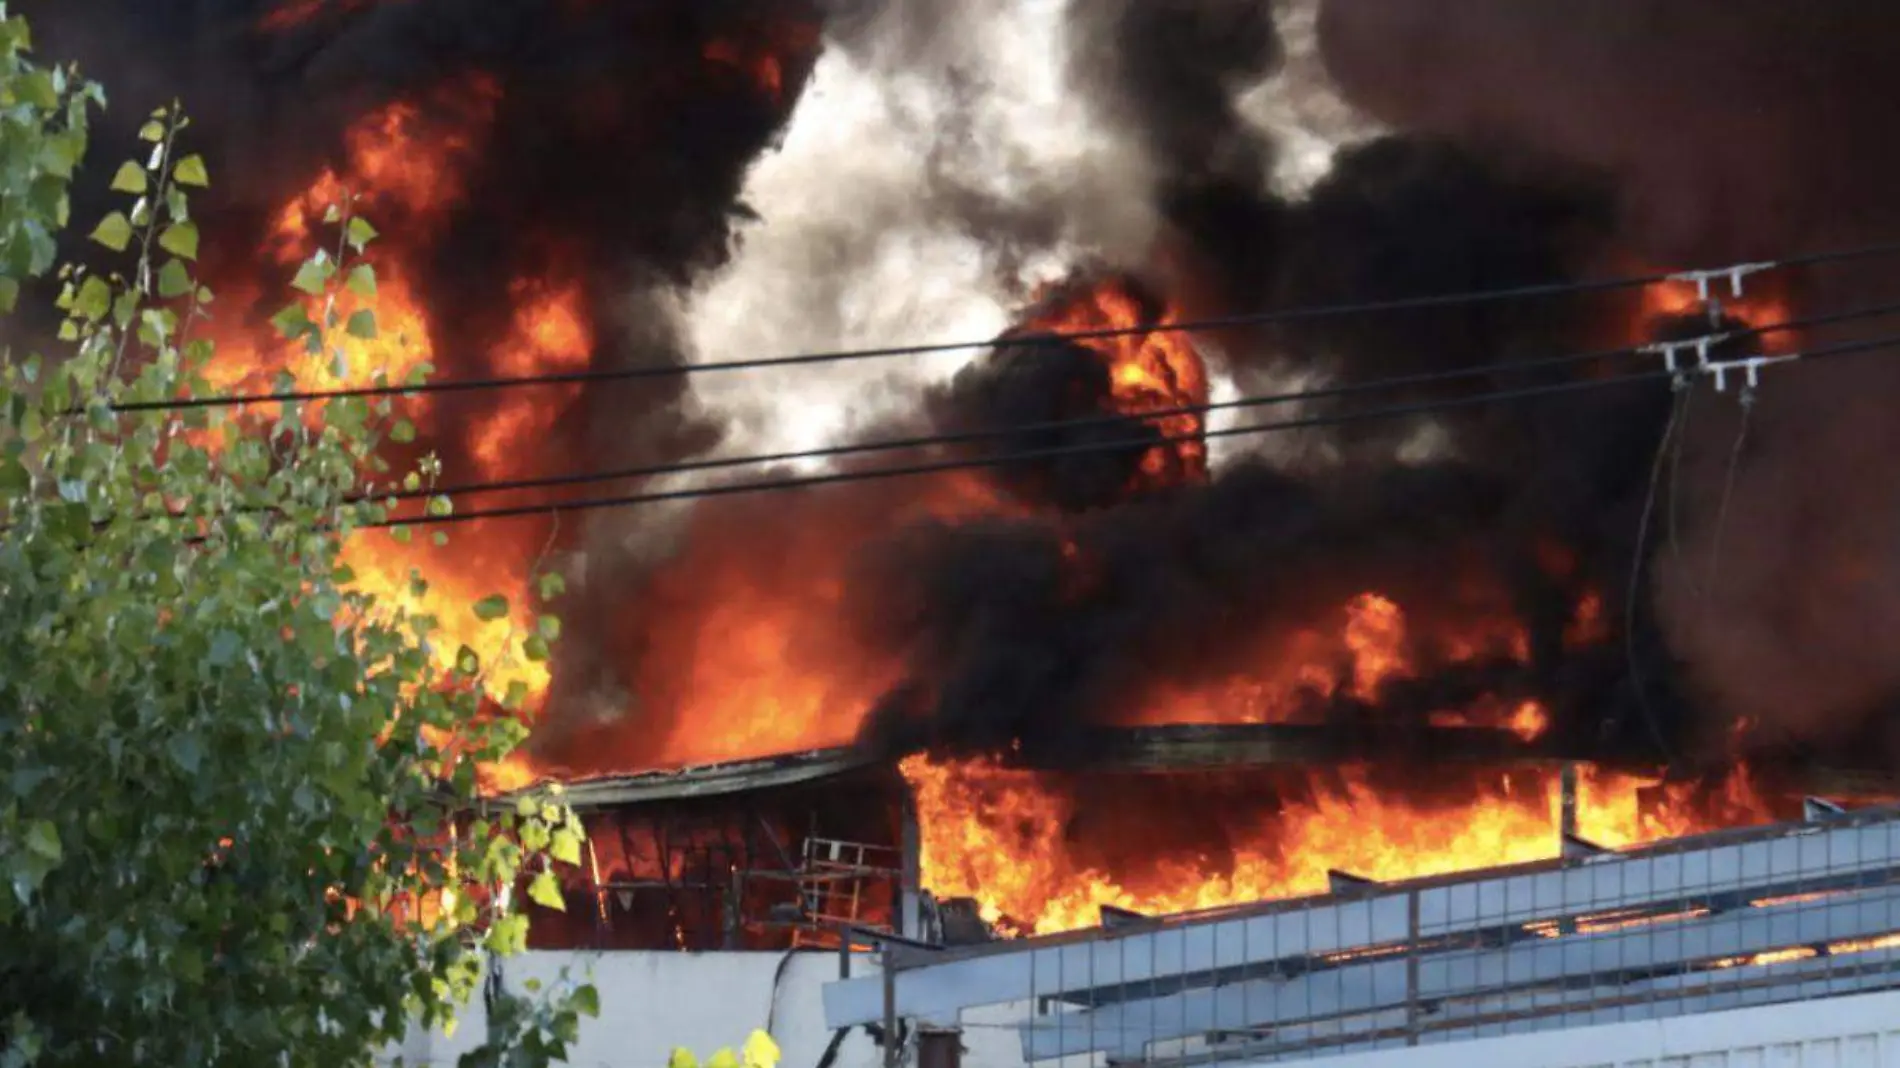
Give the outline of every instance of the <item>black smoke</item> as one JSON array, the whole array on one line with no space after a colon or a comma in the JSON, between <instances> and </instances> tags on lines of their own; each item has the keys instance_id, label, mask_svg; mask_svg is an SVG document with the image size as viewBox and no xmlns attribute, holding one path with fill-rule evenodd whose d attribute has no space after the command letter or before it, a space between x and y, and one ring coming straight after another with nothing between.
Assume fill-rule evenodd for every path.
<instances>
[{"instance_id":1,"label":"black smoke","mask_svg":"<svg viewBox=\"0 0 1900 1068\"><path fill-rule=\"evenodd\" d=\"M990 477L1022 501L1073 513L1112 505L1128 498L1152 449L1173 447L1157 422L1130 420L1115 401L1110 361L1089 343L1046 337L1035 326L1008 332L997 346L926 397L925 410L935 433L972 439L963 451L968 458L990 461L1033 453L1045 458L998 464ZM1057 288L1023 316L1029 324L1058 321L1071 302L1088 299L1085 286ZM1139 323L1157 323L1165 309L1139 287L1118 278L1114 284L1133 301Z\"/></svg>"},{"instance_id":2,"label":"black smoke","mask_svg":"<svg viewBox=\"0 0 1900 1068\"><path fill-rule=\"evenodd\" d=\"M1531 636L1532 661L1517 679L1490 679L1553 704L1566 738L1669 752L1742 717L1813 740L1861 735L1892 706L1896 589L1894 480L1878 474L1892 449L1890 361L1874 359L1773 375L1746 423L1732 393L1674 392L1661 382L1349 427L1328 436L1322 462L1242 463L1213 483L1074 520L1042 519L914 530L888 547L865 586L873 633L914 669L876 726L880 743L980 746L1061 732L1139 700L1145 685L1243 673L1251 636L1289 631L1358 589L1378 589L1427 618L1478 589L1504 598ZM1889 4L1851 3L1808 14L1781 4L1325 3L1320 22L1327 68L1390 132L1341 152L1319 186L1291 200L1269 192L1275 146L1235 106L1236 95L1276 67L1265 4L1072 4L1076 78L1105 119L1146 150L1180 293L1201 314L1404 299L1772 257L1879 242L1900 232L1892 191L1900 166L1883 109L1897 87L1891 48L1900 19ZM1644 339L1628 295L1467 304L1411 312L1306 317L1217 339L1243 386L1267 369L1322 369L1345 383L1479 366L1488 375L1380 395L1380 401L1453 400L1474 391L1586 380L1603 370L1529 372L1518 365L1541 356ZM1900 272L1878 265L1774 279L1783 312L1828 311L1892 300ZM1563 637L1586 596L1597 600L1606 633L1582 646ZM1404 455L1429 422L1437 445ZM1814 345L1857 334L1850 329L1801 336Z\"/></svg>"},{"instance_id":3,"label":"black smoke","mask_svg":"<svg viewBox=\"0 0 1900 1068\"><path fill-rule=\"evenodd\" d=\"M1373 590L1399 603L1420 640L1417 675L1367 699L1341 688L1308 694L1308 719L1422 723L1431 712L1535 696L1558 713L1558 735L1578 749L1652 750L1689 715L1671 655L1656 635L1637 537L1673 400L1666 385L1649 382L1535 402L1474 405L1425 418L1366 420L1327 433L1324 463L1238 462L1213 481L1067 517L1076 498L1100 503L1107 459L1066 471L1038 465L1005 480L1034 479L1052 514L910 528L868 554L859 586L867 642L908 667L866 735L873 746L989 749L1013 743L1060 751L1096 724L1134 717L1155 694L1274 670L1274 655L1304 629L1336 630L1345 603ZM1341 152L1328 176L1298 199L1275 195L1268 177L1277 147L1239 113L1236 96L1276 70L1281 55L1267 5L1211 2L1146 5L1078 3L1070 8L1075 82L1150 158L1181 299L1204 316L1395 300L1579 280L1613 258L1618 201L1602 173L1558 158L1488 153L1441 137L1395 132ZM1637 308L1629 297L1461 304L1395 314L1300 317L1220 336L1221 348L1243 386L1271 368L1300 367L1349 383L1476 367L1475 377L1302 408L1300 414L1330 414L1583 380L1583 371L1526 371L1525 360L1628 340ZM1046 416L1073 385L1042 352L1016 359L1003 348L957 384L989 410ZM1459 662L1430 648L1432 631L1496 617L1513 618L1530 638L1527 664L1498 649ZM1610 626L1588 642L1568 636L1589 600ZM1404 458L1404 445L1429 428L1444 441L1421 458ZM1267 408L1242 422L1285 416Z\"/></svg>"},{"instance_id":4,"label":"black smoke","mask_svg":"<svg viewBox=\"0 0 1900 1068\"><path fill-rule=\"evenodd\" d=\"M1890 242L1900 231L1900 144L1888 134L1900 70L1893 60L1900 10L1878 0L1849 0L1811 9L1765 0L1557 5L1421 0L1369 4L1335 0L1324 6L1319 28L1327 66L1353 99L1403 130L1446 139L1492 158L1556 157L1595 170L1618 196L1616 243L1645 262L1675 266L1772 259ZM1792 368L1768 377L1746 426L1734 403L1698 404L1681 445L1680 547L1656 558L1655 597L1668 637L1712 726L1728 718L1752 720L1760 729L1853 750L1855 737L1871 733L1886 751L1894 693L1900 574L1887 547L1900 537L1900 507L1885 463L1899 445L1891 410L1899 365L1887 353ZM1900 273L1890 258L1787 272L1799 284L1796 315L1882 304L1900 294ZM1893 335L1887 320L1807 333L1804 345Z\"/></svg>"},{"instance_id":5,"label":"black smoke","mask_svg":"<svg viewBox=\"0 0 1900 1068\"><path fill-rule=\"evenodd\" d=\"M1372 702L1408 717L1483 691L1539 696L1572 742L1656 750L1727 714L1813 729L1874 720L1899 685L1900 571L1889 560L1900 522L1881 458L1900 450L1883 363L1792 371L1767 387L1744 435L1735 406L1702 390L1688 403L1657 382L1350 425L1233 464L1210 483L1130 498L1121 491L1150 429L1009 435L957 456L1078 443L1126 445L1093 457L1005 469L991 476L1028 515L914 522L877 492L842 486L783 509L703 504L693 524L759 573L791 568L768 524L833 512L851 518L854 573L845 598L867 657L903 666L870 734L882 746L991 747L1129 714L1152 687L1248 673L1288 637L1371 589L1397 600L1420 633L1502 611L1529 633L1529 664L1419 655L1423 677ZM1319 13L1326 72L1388 131L1340 153L1318 186L1289 195L1272 178L1286 148L1249 116L1242 97L1287 68L1288 49L1266 0L1072 0L1065 12L1069 87L1129 152L1162 233L1150 258L1107 266L1140 275L1178 309L1199 316L1413 298L1798 253L1900 234L1895 139L1885 136L1900 13L1872 0L1807 12L1776 0L1537 5L1501 0L1330 0ZM367 110L479 73L500 87L491 130L428 257L421 283L431 306L454 308L434 342L450 372L478 369L516 276L553 273L584 279L601 336L596 367L680 359L662 297L726 260L745 168L783 127L817 50L815 3L336 2L296 29L260 32L268 4L209 0L188 7L76 0L35 12L47 51L79 55L114 83L121 143L146 106L178 93L197 104L217 175L215 248L251 249L286 191L344 151L344 130ZM1537 357L1641 339L1636 298L1608 295L1321 317L1222 331L1206 348L1251 393L1290 368L1349 383L1476 366L1484 375L1298 410L1316 414L1587 380L1600 370L1527 370ZM1078 346L1052 344L1001 351L920 404L911 421L957 433L1100 412L1104 374ZM534 459L551 470L703 451L719 431L684 417L671 385L585 391ZM640 675L643 652L678 640L609 553L597 553L557 679L564 690ZM1129 215L940 196L986 244L1031 247L1066 232L1058 220ZM954 6L920 0L886 6L839 2L833 31L899 41L893 56L926 55ZM1799 290L1820 311L1893 297L1890 276L1847 271ZM783 55L782 92L710 53ZM1606 632L1581 644L1565 634L1593 598ZM1334 700L1313 715L1364 717L1370 710ZM689 574L666 588L683 602L704 592Z\"/></svg>"}]
</instances>

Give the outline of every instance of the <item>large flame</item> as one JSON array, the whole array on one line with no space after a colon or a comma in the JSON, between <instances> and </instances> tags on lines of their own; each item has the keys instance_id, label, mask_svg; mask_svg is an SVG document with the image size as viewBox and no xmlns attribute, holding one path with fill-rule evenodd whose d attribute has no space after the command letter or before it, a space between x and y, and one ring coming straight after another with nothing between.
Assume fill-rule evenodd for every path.
<instances>
[{"instance_id":1,"label":"large flame","mask_svg":"<svg viewBox=\"0 0 1900 1068\"><path fill-rule=\"evenodd\" d=\"M434 359L434 318L415 290L408 263L426 252L444 217L464 196L458 169L481 145L500 90L487 78L472 76L447 83L425 103L396 102L364 115L345 132L341 159L319 171L275 213L264 246L257 250L258 276L223 280L212 331L218 347L205 376L220 390L267 391L285 374L298 390L323 390L370 384L380 375L398 382ZM425 536L402 543L382 532L360 534L344 545L343 558L357 585L385 606L434 615L440 625L433 645L445 666L466 646L491 666L486 682L498 694L521 682L537 700L551 681L545 663L500 663L507 642L535 623L527 584L533 559L513 534L466 529L446 547ZM346 203L390 232L369 254L376 281L373 297L340 287L335 294L337 318L372 306L379 328L371 339L333 330L325 350L315 353L280 341L266 321L278 308L264 297L271 271L287 272L320 248L334 252L335 227L325 225ZM585 358L592 340L574 308L573 291L525 284L519 289L515 333L498 344L497 363L516 373L569 368ZM436 442L438 449L485 459L543 426L532 397L512 398L465 442ZM401 414L431 441L433 405L427 397L403 398ZM508 597L516 609L506 620L482 621L473 614L474 603L495 592ZM300 296L310 316L321 317L324 297ZM322 5L310 4L280 9L307 16Z\"/></svg>"},{"instance_id":2,"label":"large flame","mask_svg":"<svg viewBox=\"0 0 1900 1068\"><path fill-rule=\"evenodd\" d=\"M1171 829L1211 818L1203 807L1154 811L1138 826L1089 824L1087 794L1071 781L983 762L917 758L903 764L921 820L925 884L941 896L975 896L987 918L1019 931L1055 931L1096 923L1103 904L1152 913L1324 890L1331 868L1381 880L1552 856L1556 850L1557 775L1545 770L1464 770L1430 790L1396 789L1377 768L1268 774L1276 801L1220 814L1227 846L1217 853L1170 846ZM866 656L844 623L849 573L859 546L918 517L958 521L1022 508L979 474L959 474L857 497L809 495L700 511L686 518L677 555L646 582L635 640L642 666L616 721L583 740L593 771L625 771L747 758L849 743L902 672ZM212 385L222 390L267 390L281 373L306 390L401 378L434 362L448 313L428 306L424 265L445 220L469 195L461 176L489 139L501 88L473 73L422 99L392 103L364 115L347 130L340 155L284 199L255 258L256 276L221 279ZM1529 661L1528 637L1507 611L1428 619L1387 593L1363 591L1296 632L1258 635L1255 663L1230 677L1156 683L1127 716L1136 723L1277 723L1297 719L1313 694L1375 705L1383 688L1444 664ZM549 542L546 524L458 525L448 545L365 534L344 547L356 583L385 603L438 617L436 646L445 663L466 646L492 666L509 639L536 625L530 578ZM1208 402L1208 372L1186 334L1160 331L1081 340L1107 368L1107 410L1148 420L1168 441L1145 449L1131 489L1173 488L1209 477L1201 413L1150 414ZM339 350L311 354L275 341L267 324L284 275L325 240L328 211L349 197L389 235L375 247L377 337L338 338ZM499 392L453 421L426 397L402 402L423 443L450 463L451 482L542 474L536 444L551 435L580 392L571 385ZM523 376L588 368L598 345L592 280L553 270L525 273L511 280L493 339L476 347L484 374ZM1581 833L1611 847L1764 816L1767 809L1741 775L1711 798L1609 772L1587 771L1582 782ZM1130 282L1104 277L1040 305L1021 332L1123 330L1174 324L1175 309L1144 299ZM1434 710L1435 724L1504 728L1529 743L1548 730L1550 710L1524 696L1500 694L1469 707ZM780 100L788 76L774 43L731 38L706 44L702 58ZM525 687L531 710L546 700L554 681L545 662L495 665L486 681L498 692ZM276 32L365 6L366 0L287 0L263 20ZM1667 282L1643 293L1643 322L1694 311L1694 286ZM1761 290L1728 311L1757 326L1786 317L1785 301ZM1592 596L1580 602L1568 639L1583 645L1604 638L1600 602ZM493 788L517 786L545 772L522 759L488 772ZM513 609L500 620L478 620L472 605L493 592L507 596ZM1119 863L1109 837L1153 846L1151 863ZM756 527L775 531L769 558L762 558ZM345 317L367 299L345 293L337 310Z\"/></svg>"},{"instance_id":3,"label":"large flame","mask_svg":"<svg viewBox=\"0 0 1900 1068\"><path fill-rule=\"evenodd\" d=\"M1376 705L1381 691L1387 684L1419 676L1421 639L1429 643L1438 662L1454 666L1488 660L1525 664L1529 659L1528 637L1520 625L1502 610L1460 621L1443 621L1419 634L1400 604L1377 592L1367 592L1350 599L1329 619L1291 633L1263 636L1254 664L1244 672L1191 685L1157 685L1123 721L1144 724L1228 724L1300 722L1341 696ZM1428 714L1433 725L1451 727L1491 727L1507 729L1528 741L1541 735L1548 724L1548 711L1535 701L1498 695L1468 707L1434 709ZM1578 645L1595 640L1596 598L1586 598L1579 606L1571 634Z\"/></svg>"},{"instance_id":4,"label":"large flame","mask_svg":"<svg viewBox=\"0 0 1900 1068\"><path fill-rule=\"evenodd\" d=\"M1084 792L1057 777L999 767L992 761L940 761L918 756L901 765L915 795L921 836L923 883L940 897L973 897L986 920L1009 932L1046 933L1096 925L1104 904L1151 914L1326 892L1330 870L1383 881L1555 857L1559 850L1560 782L1554 770L1467 771L1432 789L1394 787L1392 776L1370 766L1287 774L1297 777L1276 811L1242 806L1222 812L1154 812L1146 822L1125 811L1086 822ZM1579 785L1579 834L1610 848L1768 818L1768 807L1742 772L1711 794L1594 769L1582 769ZM1218 822L1227 848L1212 856L1188 825ZM1146 863L1091 864L1090 854L1127 858L1131 850L1148 852Z\"/></svg>"},{"instance_id":5,"label":"large flame","mask_svg":"<svg viewBox=\"0 0 1900 1068\"><path fill-rule=\"evenodd\" d=\"M868 657L846 624L845 580L861 544L888 526L928 518L950 521L1003 513L1009 506L980 478L959 472L952 477L887 484L881 494L832 500L822 495L756 498L692 516L681 553L649 583L643 594L652 624L635 637L645 648L639 689L624 719L603 725L583 746L595 769L630 770L719 762L847 744L855 738L877 699L900 679L899 666ZM777 532L771 554L761 556L753 532L762 524Z\"/></svg>"}]
</instances>

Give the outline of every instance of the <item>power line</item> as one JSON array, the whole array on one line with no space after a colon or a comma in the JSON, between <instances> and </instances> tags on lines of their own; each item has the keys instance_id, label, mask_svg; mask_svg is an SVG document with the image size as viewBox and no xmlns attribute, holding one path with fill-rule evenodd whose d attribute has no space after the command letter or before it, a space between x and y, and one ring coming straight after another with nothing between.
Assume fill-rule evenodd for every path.
<instances>
[{"instance_id":1,"label":"power line","mask_svg":"<svg viewBox=\"0 0 1900 1068\"><path fill-rule=\"evenodd\" d=\"M1638 345L1496 364L1473 365L1294 392L1245 396L1231 400L1169 407L1133 413L1091 416L957 432L883 439L807 449L616 468L596 471L466 483L430 488L354 495L348 503L451 497L590 484L731 468L796 462L996 440L1020 435L1138 425L1173 417L1341 398L1369 393L1438 384L1494 374L1551 369L1649 353L1655 346ZM1704 338L1712 344L1899 314L1900 302L1850 311L1754 326L1704 335L1678 344L1688 349ZM1113 447L1128 447L1142 443L1126 442Z\"/></svg>"},{"instance_id":2,"label":"power line","mask_svg":"<svg viewBox=\"0 0 1900 1068\"><path fill-rule=\"evenodd\" d=\"M1140 442L1084 443L953 460L694 488L484 509L363 524L365 528L403 527L544 515L742 494L1007 466L1011 464L1169 444L1280 431L1321 428L1371 420L1432 413L1500 401L1520 400L1667 378L1670 372L1659 370L1609 379L1561 383L1549 386L1476 394L1469 397L1349 413L1210 430L1201 433L1163 435Z\"/></svg>"},{"instance_id":3,"label":"power line","mask_svg":"<svg viewBox=\"0 0 1900 1068\"><path fill-rule=\"evenodd\" d=\"M626 381L718 372L752 370L932 354L990 348L1024 347L1058 341L1075 341L1170 333L1209 332L1238 327L1394 312L1622 290L1675 281L1707 286L1713 280L1736 279L1759 272L1900 254L1900 242L1703 270L1481 290L1391 300L1301 307L1159 324L1074 331L1052 331L985 339L830 351L693 364L607 369L332 389L220 395L113 404L113 412L169 411L268 404L421 395L613 381Z\"/></svg>"},{"instance_id":4,"label":"power line","mask_svg":"<svg viewBox=\"0 0 1900 1068\"><path fill-rule=\"evenodd\" d=\"M483 520L552 515L687 500L691 500L1005 466L1015 463L1130 449L1132 443L1116 442L1069 445L973 458L704 487L522 505L363 523L359 529L431 526ZM1621 376L1478 394L1460 398L1357 412L1249 425L1191 434L1164 435L1138 444L1146 446L1343 425L1363 421L1434 413L1505 401L1517 401L1670 379L1680 372L1658 369ZM1800 354L1804 361L1900 347L1900 335L1833 346Z\"/></svg>"}]
</instances>

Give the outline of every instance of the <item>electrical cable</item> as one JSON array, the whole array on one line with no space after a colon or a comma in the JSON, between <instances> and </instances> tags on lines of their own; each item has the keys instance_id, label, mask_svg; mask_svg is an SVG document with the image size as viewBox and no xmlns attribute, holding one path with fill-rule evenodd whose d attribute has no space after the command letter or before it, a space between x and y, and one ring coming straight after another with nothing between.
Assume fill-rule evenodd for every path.
<instances>
[{"instance_id":1,"label":"electrical cable","mask_svg":"<svg viewBox=\"0 0 1900 1068\"><path fill-rule=\"evenodd\" d=\"M990 456L675 490L569 500L384 520L360 525L357 529L433 526L482 520L548 515L829 485L1005 466L1010 464L1078 455L1129 450L1131 442L1081 444L1021 451ZM1609 378L1567 382L1380 409L1234 427L1189 434L1164 435L1138 443L1142 447L1282 431L1336 426L1378 419L1437 413L1485 404L1583 392L1668 379L1676 372L1660 369ZM1815 349L1799 355L1805 361L1900 347L1900 335Z\"/></svg>"},{"instance_id":2,"label":"electrical cable","mask_svg":"<svg viewBox=\"0 0 1900 1068\"><path fill-rule=\"evenodd\" d=\"M1015 334L975 341L940 342L689 364L606 369L332 389L217 395L113 404L115 412L167 411L419 395L611 381L624 381L728 371L752 370L1008 347L1167 333L1202 332L1279 323L1623 290L1668 282L1700 282L1776 270L1900 254L1900 242L1751 263L1739 263L1711 270L1681 271L1576 282L1548 283L1389 300L1291 308L1142 326Z\"/></svg>"},{"instance_id":3,"label":"electrical cable","mask_svg":"<svg viewBox=\"0 0 1900 1068\"><path fill-rule=\"evenodd\" d=\"M597 471L456 484L440 487L353 495L346 503L393 501L519 491L673 475L738 467L798 462L873 453L966 444L1030 434L1142 425L1173 417L1335 399L1369 393L1446 383L1475 377L1565 367L1649 353L1654 346L1638 345L1495 364L1474 365L1292 392L1247 396L1223 401L1167 407L1135 413L1090 416L967 431L875 440L807 449L616 468ZM1900 302L1849 311L1710 333L1711 344L1900 314ZM1141 442L1124 442L1117 447L1133 447Z\"/></svg>"},{"instance_id":4,"label":"electrical cable","mask_svg":"<svg viewBox=\"0 0 1900 1068\"><path fill-rule=\"evenodd\" d=\"M542 515L788 489L1007 466L1014 463L1153 447L1160 445L1289 430L1321 428L1383 418L1435 413L1479 404L1593 390L1668 376L1665 370L1606 379L1569 382L1541 387L1477 394L1470 397L1350 413L1218 429L1189 434L1162 435L1139 442L1086 443L1012 452L989 456L684 489L623 495L607 498L555 501L542 504L482 509L443 515L384 520L362 525L366 529L413 526Z\"/></svg>"}]
</instances>

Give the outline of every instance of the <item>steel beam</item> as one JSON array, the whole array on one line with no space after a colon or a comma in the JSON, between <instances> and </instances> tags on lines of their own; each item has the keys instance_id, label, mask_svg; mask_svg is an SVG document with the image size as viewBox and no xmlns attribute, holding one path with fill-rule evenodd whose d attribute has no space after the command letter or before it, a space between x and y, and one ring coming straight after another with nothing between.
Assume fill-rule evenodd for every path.
<instances>
[{"instance_id":1,"label":"steel beam","mask_svg":"<svg viewBox=\"0 0 1900 1068\"><path fill-rule=\"evenodd\" d=\"M1534 1004L1537 988L1556 984L1591 991L1649 983L1659 971L1709 967L1711 961L1789 947L1877 936L1900 930L1900 886L1813 902L1798 902L1604 932L1527 940L1501 949L1431 953L1416 961L1416 991L1407 980L1414 962L1398 957L1280 979L1252 980L1044 1017L1021 1026L1025 1056L1032 1060L1096 1051L1138 1054L1147 1043L1218 1031L1275 1028L1320 1018L1404 1009L1412 997L1428 1005L1485 998L1493 992L1517 989Z\"/></svg>"},{"instance_id":2,"label":"steel beam","mask_svg":"<svg viewBox=\"0 0 1900 1068\"><path fill-rule=\"evenodd\" d=\"M1156 921L1154 928L1092 931L1020 943L949 951L901 960L892 992L899 1016L945 1020L970 1007L1147 983L1155 997L1185 986L1210 985L1226 974L1256 977L1287 963L1302 971L1314 956L1429 938L1569 919L1606 909L1643 908L1801 884L1804 877L1853 880L1900 862L1900 825L1888 813L1816 825L1800 825L1691 839L1626 854L1509 869L1488 876L1400 883L1381 894L1349 900L1307 899ZM833 1029L878 1021L885 1012L882 982L864 979L830 984L824 990L827 1025ZM1416 916L1408 915L1408 895L1417 895Z\"/></svg>"}]
</instances>

